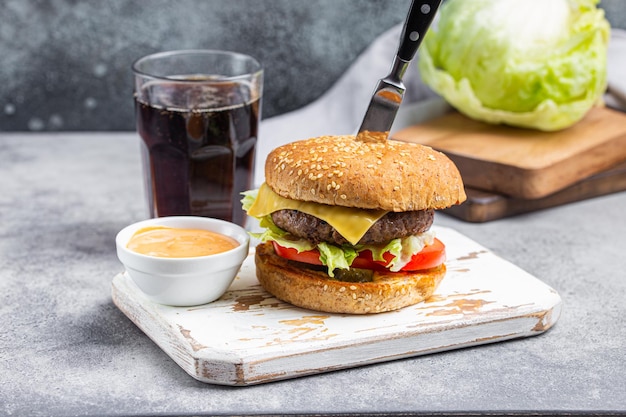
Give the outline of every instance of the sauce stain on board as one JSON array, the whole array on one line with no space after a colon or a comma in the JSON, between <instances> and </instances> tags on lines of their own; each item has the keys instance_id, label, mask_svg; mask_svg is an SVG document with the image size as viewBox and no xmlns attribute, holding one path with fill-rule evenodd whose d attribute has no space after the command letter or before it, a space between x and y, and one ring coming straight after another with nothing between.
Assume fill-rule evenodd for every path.
<instances>
[{"instance_id":1,"label":"sauce stain on board","mask_svg":"<svg viewBox=\"0 0 626 417\"><path fill-rule=\"evenodd\" d=\"M325 325L325 320L331 316L325 315L313 315L311 316L304 316L300 319L284 320L278 321L282 324L293 326L301 326L309 324L320 325Z\"/></svg>"},{"instance_id":2,"label":"sauce stain on board","mask_svg":"<svg viewBox=\"0 0 626 417\"><path fill-rule=\"evenodd\" d=\"M265 297L262 295L256 295L252 294L254 295L249 295L237 297L233 306L233 311L248 311L251 306L260 305L264 301Z\"/></svg>"},{"instance_id":3,"label":"sauce stain on board","mask_svg":"<svg viewBox=\"0 0 626 417\"><path fill-rule=\"evenodd\" d=\"M275 307L279 306L281 303L277 301L269 303L264 302L269 299L273 299L272 295L261 293L256 294L242 295L235 298L232 307L232 311L236 312L240 312L249 311L253 307L260 307L264 306Z\"/></svg>"},{"instance_id":4,"label":"sauce stain on board","mask_svg":"<svg viewBox=\"0 0 626 417\"><path fill-rule=\"evenodd\" d=\"M476 289L464 294L458 294L443 296L435 294L423 302L422 310L424 310L426 316L442 316L462 314L465 315L476 314L485 305L495 303L492 301L487 301L481 298L473 298L478 295L491 293L487 290ZM435 306L436 303L440 305Z\"/></svg>"},{"instance_id":5,"label":"sauce stain on board","mask_svg":"<svg viewBox=\"0 0 626 417\"><path fill-rule=\"evenodd\" d=\"M448 303L443 305L441 309L437 309L425 314L428 316L443 316L461 314L468 315L477 313L484 305L493 303L493 301L487 301L480 299L458 299L456 300L452 300Z\"/></svg>"},{"instance_id":6,"label":"sauce stain on board","mask_svg":"<svg viewBox=\"0 0 626 417\"><path fill-rule=\"evenodd\" d=\"M191 331L187 329L186 329L179 325L179 331L188 342L191 347L195 352L203 349L208 347L200 343L194 338L191 335Z\"/></svg>"},{"instance_id":7,"label":"sauce stain on board","mask_svg":"<svg viewBox=\"0 0 626 417\"><path fill-rule=\"evenodd\" d=\"M329 334L325 322L331 316L325 315L312 315L294 319L279 320L279 324L288 326L286 332L291 336L285 339L279 337L269 342L267 345L280 344L302 340L312 341L313 340L327 340L338 335L336 334ZM276 333L284 334L284 330Z\"/></svg>"},{"instance_id":8,"label":"sauce stain on board","mask_svg":"<svg viewBox=\"0 0 626 417\"><path fill-rule=\"evenodd\" d=\"M471 252L464 256L459 257L455 260L459 261L463 261L468 260L478 259L479 255L484 254L489 252L486 250L481 250L479 251L475 251Z\"/></svg>"}]
</instances>

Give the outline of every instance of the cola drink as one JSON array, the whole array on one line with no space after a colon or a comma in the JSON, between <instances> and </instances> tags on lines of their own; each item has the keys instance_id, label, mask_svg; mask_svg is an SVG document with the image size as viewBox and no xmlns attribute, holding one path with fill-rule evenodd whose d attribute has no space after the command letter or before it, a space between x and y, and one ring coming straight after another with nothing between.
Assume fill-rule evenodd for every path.
<instances>
[{"instance_id":1,"label":"cola drink","mask_svg":"<svg viewBox=\"0 0 626 417\"><path fill-rule=\"evenodd\" d=\"M241 208L241 192L251 189L260 109L260 98L255 96L247 84L230 81L221 83L212 82L205 84L196 76L197 85L160 81L146 83L135 96L136 123L141 139L141 149L145 186L151 216L194 215L218 218L244 225L245 214Z\"/></svg>"}]
</instances>

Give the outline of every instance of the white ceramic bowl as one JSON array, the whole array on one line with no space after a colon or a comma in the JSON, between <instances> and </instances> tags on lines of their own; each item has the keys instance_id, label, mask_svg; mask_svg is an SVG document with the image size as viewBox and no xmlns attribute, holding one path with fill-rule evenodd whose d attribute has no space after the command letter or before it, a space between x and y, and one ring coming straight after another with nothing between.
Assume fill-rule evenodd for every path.
<instances>
[{"instance_id":1,"label":"white ceramic bowl","mask_svg":"<svg viewBox=\"0 0 626 417\"><path fill-rule=\"evenodd\" d=\"M128 275L149 299L158 303L175 306L192 306L211 302L222 296L231 284L248 254L249 246L249 235L243 228L233 223L211 218L188 216L173 216L146 220L127 226L116 235L117 256L124 265ZM192 229L203 229L229 236L238 242L240 246L225 252L206 256L183 258L169 258L149 256L129 250L127 244L136 231L149 226L161 226Z\"/></svg>"}]
</instances>

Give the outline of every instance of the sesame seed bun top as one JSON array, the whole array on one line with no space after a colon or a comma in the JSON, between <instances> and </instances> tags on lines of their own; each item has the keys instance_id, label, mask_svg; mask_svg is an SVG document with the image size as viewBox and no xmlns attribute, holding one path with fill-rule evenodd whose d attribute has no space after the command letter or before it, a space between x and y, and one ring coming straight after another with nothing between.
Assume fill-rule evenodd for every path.
<instances>
[{"instance_id":1,"label":"sesame seed bun top","mask_svg":"<svg viewBox=\"0 0 626 417\"><path fill-rule=\"evenodd\" d=\"M265 168L266 182L272 190L281 196L295 200L367 209L381 209L391 211L411 211L429 209L442 209L463 202L466 198L461 177L457 168L451 160L442 153L422 145L385 139L374 135L358 136L347 135L343 136L324 136L286 144L273 150L268 156Z\"/></svg>"}]
</instances>

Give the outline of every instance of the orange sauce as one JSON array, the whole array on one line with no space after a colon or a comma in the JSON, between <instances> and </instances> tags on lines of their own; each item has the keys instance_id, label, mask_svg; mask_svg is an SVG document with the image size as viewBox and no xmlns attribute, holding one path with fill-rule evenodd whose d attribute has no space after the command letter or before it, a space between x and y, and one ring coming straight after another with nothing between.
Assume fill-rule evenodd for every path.
<instances>
[{"instance_id":1,"label":"orange sauce","mask_svg":"<svg viewBox=\"0 0 626 417\"><path fill-rule=\"evenodd\" d=\"M218 233L199 229L192 229L174 228L157 226L155 227L149 227L138 230L132 237L127 245L128 249L141 254L158 257L175 258L183 258L205 256L224 252L232 249L240 245L235 239Z\"/></svg>"}]
</instances>

